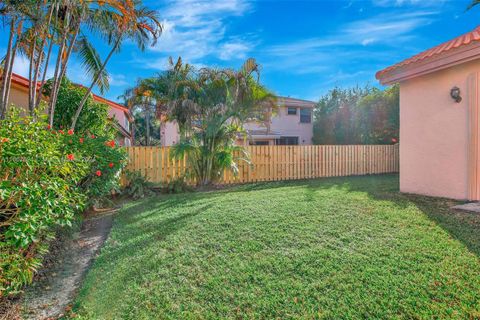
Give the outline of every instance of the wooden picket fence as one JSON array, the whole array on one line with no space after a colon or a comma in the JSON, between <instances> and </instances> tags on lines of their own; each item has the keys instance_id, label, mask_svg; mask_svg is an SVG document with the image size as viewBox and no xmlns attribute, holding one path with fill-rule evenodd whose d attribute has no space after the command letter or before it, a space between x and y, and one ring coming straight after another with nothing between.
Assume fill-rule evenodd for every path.
<instances>
[{"instance_id":1,"label":"wooden picket fence","mask_svg":"<svg viewBox=\"0 0 480 320\"><path fill-rule=\"evenodd\" d=\"M399 171L399 149L398 145L322 145L300 146L250 146L246 147L250 157L250 164L243 161L238 162L239 171L237 176L226 169L219 184L229 184L270 181L308 179L324 177L394 173ZM127 147L129 161L126 169L130 171L137 171L148 180L154 183L165 184L186 175L187 170L186 159L180 160L170 159L170 147Z\"/></svg>"}]
</instances>

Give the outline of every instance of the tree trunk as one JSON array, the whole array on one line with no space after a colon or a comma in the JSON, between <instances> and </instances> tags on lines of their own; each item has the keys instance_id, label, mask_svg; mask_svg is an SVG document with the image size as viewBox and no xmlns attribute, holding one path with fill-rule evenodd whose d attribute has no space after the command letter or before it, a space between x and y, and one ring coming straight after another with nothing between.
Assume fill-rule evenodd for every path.
<instances>
[{"instance_id":1,"label":"tree trunk","mask_svg":"<svg viewBox=\"0 0 480 320\"><path fill-rule=\"evenodd\" d=\"M65 58L62 62L60 69L60 72L56 89L54 97L54 103L56 104L57 99L58 97L58 93L61 86L61 83L65 75L67 68L67 64L69 59L75 43L80 29L80 22L79 22L76 27L73 37L70 42L69 46L68 46ZM53 126L53 122L55 111L55 106L53 106L52 111L50 115L50 125Z\"/></svg>"},{"instance_id":2,"label":"tree trunk","mask_svg":"<svg viewBox=\"0 0 480 320\"><path fill-rule=\"evenodd\" d=\"M39 90L37 95L37 90L38 79L40 71L40 66L42 63L44 54L44 50L47 40L49 33L49 26L50 26L54 9L52 4L49 10L47 23L45 29L43 36L42 42L38 50L39 53L37 62L35 66L33 77L33 83L32 83L34 90L33 89L32 105L32 109L35 110L39 104L41 97L41 91ZM50 53L51 47L49 49L48 56ZM43 83L42 81L41 88L42 88Z\"/></svg>"},{"instance_id":3,"label":"tree trunk","mask_svg":"<svg viewBox=\"0 0 480 320\"><path fill-rule=\"evenodd\" d=\"M33 86L33 75L35 59L36 43L36 37L33 38L30 50L30 54L29 59L30 59L29 64L29 89L28 106L30 115L33 116L34 100L33 102L34 96L33 98L36 87L35 89Z\"/></svg>"},{"instance_id":4,"label":"tree trunk","mask_svg":"<svg viewBox=\"0 0 480 320\"><path fill-rule=\"evenodd\" d=\"M3 119L5 115L7 104L7 100L8 100L6 95L8 83L7 80L10 70L13 66L11 65L11 61L14 33L15 35L15 19L13 17L10 26L9 38L8 43L7 51L3 71L1 88L0 105L0 119Z\"/></svg>"},{"instance_id":5,"label":"tree trunk","mask_svg":"<svg viewBox=\"0 0 480 320\"><path fill-rule=\"evenodd\" d=\"M50 42L48 51L47 55L45 59L45 63L44 65L42 78L40 87L38 91L38 98L36 102L35 108L38 108L39 104L40 104L42 92L45 84L47 71L52 50L54 42L53 39Z\"/></svg>"},{"instance_id":6,"label":"tree trunk","mask_svg":"<svg viewBox=\"0 0 480 320\"><path fill-rule=\"evenodd\" d=\"M86 93L82 99L77 109L71 124L71 129L74 130L80 114L87 100L99 78L101 74L104 70L108 62L113 54L117 49L120 43L121 39L121 37L119 36L112 49L109 53L98 72L95 76L91 84Z\"/></svg>"},{"instance_id":7,"label":"tree trunk","mask_svg":"<svg viewBox=\"0 0 480 320\"><path fill-rule=\"evenodd\" d=\"M60 68L61 68L62 59L66 44L67 40L68 30L68 23L71 12L68 9L65 15L61 43L58 53L54 74L51 92L50 94L49 113L49 123L53 128L53 117L55 109L56 101L56 96L58 92L58 88L60 87L59 76L61 72ZM57 15L59 10L57 6Z\"/></svg>"},{"instance_id":8,"label":"tree trunk","mask_svg":"<svg viewBox=\"0 0 480 320\"><path fill-rule=\"evenodd\" d=\"M149 107L146 103L145 108L145 116L146 134L146 146L149 146L150 144L150 112Z\"/></svg>"},{"instance_id":9,"label":"tree trunk","mask_svg":"<svg viewBox=\"0 0 480 320\"><path fill-rule=\"evenodd\" d=\"M53 128L53 115L55 110L56 98L57 87L61 86L58 82L58 77L59 77L61 61L63 53L65 46L66 38L63 38L59 49L55 68L52 86L50 94L49 111L49 123Z\"/></svg>"}]
</instances>

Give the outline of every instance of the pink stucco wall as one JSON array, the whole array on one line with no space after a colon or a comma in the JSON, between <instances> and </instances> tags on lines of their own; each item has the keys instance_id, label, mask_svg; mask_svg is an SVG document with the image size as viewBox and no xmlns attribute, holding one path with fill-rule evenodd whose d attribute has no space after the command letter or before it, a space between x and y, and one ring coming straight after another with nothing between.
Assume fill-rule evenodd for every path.
<instances>
[{"instance_id":1,"label":"pink stucco wall","mask_svg":"<svg viewBox=\"0 0 480 320\"><path fill-rule=\"evenodd\" d=\"M160 131L160 135L161 145L164 146L171 146L177 143L180 139L180 137L178 125L176 122L163 122L161 125Z\"/></svg>"},{"instance_id":2,"label":"pink stucco wall","mask_svg":"<svg viewBox=\"0 0 480 320\"><path fill-rule=\"evenodd\" d=\"M278 108L277 113L272 117L270 131L281 134L281 136L287 136L298 137L299 143L301 145L311 145L313 136L313 108L312 111L312 118L310 123L300 123L300 107L297 107L297 115L288 115L287 111L287 107L282 106ZM252 123L244 125L247 130L265 130L265 126L263 124Z\"/></svg>"},{"instance_id":3,"label":"pink stucco wall","mask_svg":"<svg viewBox=\"0 0 480 320\"><path fill-rule=\"evenodd\" d=\"M466 199L468 195L468 94L467 79L470 74L480 71L480 60L476 60L405 81L400 84L400 188L402 192L413 193L458 199ZM460 88L463 99L460 103L455 103L450 96L450 89L455 86Z\"/></svg>"}]
</instances>

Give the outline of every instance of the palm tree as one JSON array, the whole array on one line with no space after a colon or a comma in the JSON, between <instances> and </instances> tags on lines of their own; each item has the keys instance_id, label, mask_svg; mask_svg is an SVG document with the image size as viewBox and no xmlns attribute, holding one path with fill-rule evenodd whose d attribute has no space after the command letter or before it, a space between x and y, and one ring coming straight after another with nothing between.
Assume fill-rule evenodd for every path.
<instances>
[{"instance_id":1,"label":"palm tree","mask_svg":"<svg viewBox=\"0 0 480 320\"><path fill-rule=\"evenodd\" d=\"M177 121L182 136L180 142L172 148L173 157L181 159L185 157L190 166L190 172L199 185L207 185L217 180L226 168L237 173L237 161L248 161L248 156L243 147L236 145L237 140L242 135L246 135L242 125L249 120L267 121L271 111L276 107L275 98L268 90L259 83L259 67L254 59L248 59L240 70L203 68L198 71L182 67L181 61L174 66L169 78L171 82L168 92L168 119Z\"/></svg>"},{"instance_id":2,"label":"palm tree","mask_svg":"<svg viewBox=\"0 0 480 320\"><path fill-rule=\"evenodd\" d=\"M3 67L0 94L0 119L4 118L9 98L11 84L11 80L13 71L13 66L18 46L18 42L16 39L21 36L24 20L24 15L23 13L30 3L24 2L20 0L0 1L0 13L3 24L9 26L7 50Z\"/></svg>"},{"instance_id":3,"label":"palm tree","mask_svg":"<svg viewBox=\"0 0 480 320\"><path fill-rule=\"evenodd\" d=\"M92 23L100 29L103 35L112 47L108 55L100 66L99 71L95 76L93 82L89 87L85 96L80 103L72 120L71 129L75 129L76 123L86 101L94 86L113 54L120 50L121 44L125 39L130 39L134 40L139 48L143 51L148 43L154 45L161 33L162 29L157 12L142 6L140 1L125 0L116 2L115 6L111 6L116 10L104 10L92 15Z\"/></svg>"},{"instance_id":4,"label":"palm tree","mask_svg":"<svg viewBox=\"0 0 480 320\"><path fill-rule=\"evenodd\" d=\"M161 92L155 86L156 83L155 78L138 79L136 86L125 90L124 94L120 97L124 99L129 109L140 109L143 116L142 127L144 130L145 141L144 145L149 146L151 141L150 137L151 137L152 118L156 113L157 106L161 103L161 99L158 94Z\"/></svg>"}]
</instances>

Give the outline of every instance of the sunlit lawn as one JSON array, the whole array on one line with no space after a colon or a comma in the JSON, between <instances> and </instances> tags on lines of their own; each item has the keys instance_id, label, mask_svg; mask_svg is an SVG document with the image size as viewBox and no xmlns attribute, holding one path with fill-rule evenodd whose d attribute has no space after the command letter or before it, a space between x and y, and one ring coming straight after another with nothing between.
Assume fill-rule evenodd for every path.
<instances>
[{"instance_id":1,"label":"sunlit lawn","mask_svg":"<svg viewBox=\"0 0 480 320\"><path fill-rule=\"evenodd\" d=\"M316 180L240 186L227 190L150 198L128 204L117 217L109 239L88 275L77 300L75 309L81 316L91 319L217 319L222 318L255 319L322 318L328 319L389 318L420 319L472 318L480 317L480 216L472 214L455 212L448 209L452 201L402 195L397 190L398 176L390 175Z\"/></svg>"}]
</instances>

